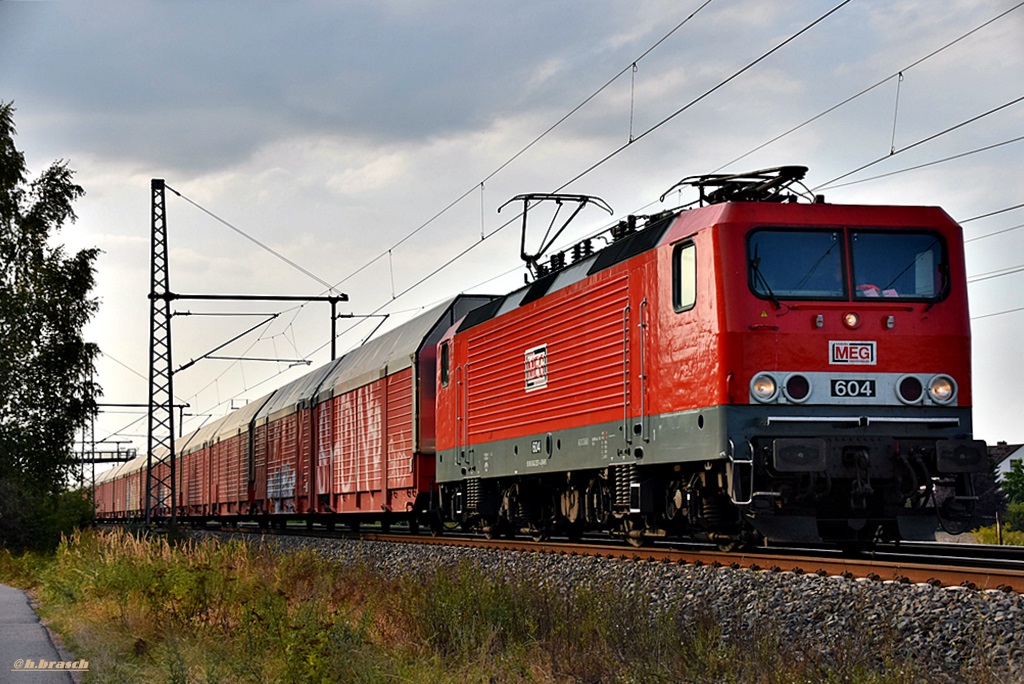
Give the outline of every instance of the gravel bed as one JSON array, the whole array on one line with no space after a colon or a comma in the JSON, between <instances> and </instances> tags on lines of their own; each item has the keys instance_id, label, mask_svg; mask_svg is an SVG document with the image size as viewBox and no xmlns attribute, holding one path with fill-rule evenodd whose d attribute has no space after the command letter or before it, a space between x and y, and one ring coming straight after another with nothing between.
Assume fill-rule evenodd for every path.
<instances>
[{"instance_id":1,"label":"gravel bed","mask_svg":"<svg viewBox=\"0 0 1024 684\"><path fill-rule=\"evenodd\" d=\"M681 620L714 620L722 629L724 638L753 633L767 634L783 643L805 644L820 656L842 658L843 652L873 644L876 652L927 664L937 681L956 682L965 666L985 664L998 681L1024 681L1024 597L1014 593L939 587L772 571L686 566L656 562L473 549L460 547L276 536L269 540L283 551L310 546L323 556L343 562L365 562L389 577L468 561L499 575L530 573L548 586L602 586L610 582L648 596L655 610L674 611Z\"/></svg>"}]
</instances>

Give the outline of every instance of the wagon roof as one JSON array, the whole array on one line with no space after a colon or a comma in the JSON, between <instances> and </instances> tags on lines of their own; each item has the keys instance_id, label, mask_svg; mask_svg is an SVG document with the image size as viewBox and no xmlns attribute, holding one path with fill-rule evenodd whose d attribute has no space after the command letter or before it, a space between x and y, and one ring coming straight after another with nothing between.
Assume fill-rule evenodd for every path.
<instances>
[{"instance_id":1,"label":"wagon roof","mask_svg":"<svg viewBox=\"0 0 1024 684\"><path fill-rule=\"evenodd\" d=\"M402 324L344 355L325 380L323 388L336 394L412 366L416 356L424 347L437 342L444 331L468 312L495 299L488 295L459 295L448 299L437 306Z\"/></svg>"},{"instance_id":2,"label":"wagon roof","mask_svg":"<svg viewBox=\"0 0 1024 684\"><path fill-rule=\"evenodd\" d=\"M308 373L297 379L286 384L274 392L266 402L255 412L255 417L258 422L271 417L277 418L278 414L294 412L303 405L307 405L317 390L324 378L339 361L335 360Z\"/></svg>"},{"instance_id":3,"label":"wagon roof","mask_svg":"<svg viewBox=\"0 0 1024 684\"><path fill-rule=\"evenodd\" d=\"M118 463L107 469L95 475L95 482L98 484L116 479L121 472L130 461L126 462ZM142 457L138 456L134 460Z\"/></svg>"},{"instance_id":4,"label":"wagon roof","mask_svg":"<svg viewBox=\"0 0 1024 684\"><path fill-rule=\"evenodd\" d=\"M176 454L181 455L188 454L203 448L208 441L217 434L221 426L229 416L224 416L207 422L196 430L175 439L175 450Z\"/></svg>"},{"instance_id":5,"label":"wagon roof","mask_svg":"<svg viewBox=\"0 0 1024 684\"><path fill-rule=\"evenodd\" d=\"M251 421L255 418L271 399L282 391L279 389L249 402L244 406L228 414L218 427L214 436L217 439L226 439L237 435L247 430Z\"/></svg>"}]
</instances>

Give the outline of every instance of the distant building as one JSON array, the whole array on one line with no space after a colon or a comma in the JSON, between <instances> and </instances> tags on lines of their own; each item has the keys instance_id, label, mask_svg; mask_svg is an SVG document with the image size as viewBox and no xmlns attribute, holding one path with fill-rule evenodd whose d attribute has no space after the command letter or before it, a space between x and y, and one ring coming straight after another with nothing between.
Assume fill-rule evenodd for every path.
<instances>
[{"instance_id":1,"label":"distant building","mask_svg":"<svg viewBox=\"0 0 1024 684\"><path fill-rule=\"evenodd\" d=\"M1010 445L1005 442L1000 442L993 446L989 447L989 453L992 463L996 464L996 475L1001 478L1004 474L1009 472L1012 466L1012 462L1024 459L1024 445Z\"/></svg>"}]
</instances>

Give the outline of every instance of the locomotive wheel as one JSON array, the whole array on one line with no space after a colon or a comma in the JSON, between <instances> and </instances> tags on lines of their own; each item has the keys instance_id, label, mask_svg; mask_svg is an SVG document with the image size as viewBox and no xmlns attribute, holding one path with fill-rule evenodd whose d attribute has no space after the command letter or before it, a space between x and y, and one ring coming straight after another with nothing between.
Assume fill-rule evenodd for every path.
<instances>
[{"instance_id":1,"label":"locomotive wheel","mask_svg":"<svg viewBox=\"0 0 1024 684\"><path fill-rule=\"evenodd\" d=\"M969 518L965 519L961 518L945 518L940 514L938 518L941 529L948 534L957 535L964 533L970 529L973 521Z\"/></svg>"},{"instance_id":2,"label":"locomotive wheel","mask_svg":"<svg viewBox=\"0 0 1024 684\"><path fill-rule=\"evenodd\" d=\"M946 533L956 535L965 532L970 528L973 521L974 503L965 503L952 499L946 501L936 509L939 525Z\"/></svg>"},{"instance_id":3,"label":"locomotive wheel","mask_svg":"<svg viewBox=\"0 0 1024 684\"><path fill-rule=\"evenodd\" d=\"M622 527L626 541L631 546L635 548L640 548L646 546L649 540L639 534L643 531L643 523L628 517L623 520Z\"/></svg>"},{"instance_id":4,"label":"locomotive wheel","mask_svg":"<svg viewBox=\"0 0 1024 684\"><path fill-rule=\"evenodd\" d=\"M489 540L492 540L500 536L501 528L500 520L496 518L488 518L483 521L482 530L484 537Z\"/></svg>"}]
</instances>

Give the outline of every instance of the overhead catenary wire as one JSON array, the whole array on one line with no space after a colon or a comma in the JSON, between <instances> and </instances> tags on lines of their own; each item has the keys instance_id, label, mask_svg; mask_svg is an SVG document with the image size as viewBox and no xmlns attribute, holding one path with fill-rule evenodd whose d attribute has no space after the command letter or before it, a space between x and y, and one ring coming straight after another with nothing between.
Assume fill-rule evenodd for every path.
<instances>
[{"instance_id":1,"label":"overhead catenary wire","mask_svg":"<svg viewBox=\"0 0 1024 684\"><path fill-rule=\"evenodd\" d=\"M1022 203L983 214L960 221L960 223L965 223L986 218L1022 208L1024 208L1024 203Z\"/></svg>"},{"instance_id":2,"label":"overhead catenary wire","mask_svg":"<svg viewBox=\"0 0 1024 684\"><path fill-rule=\"evenodd\" d=\"M325 287L330 291L336 290L330 283L295 262L261 241L180 192L165 184L165 188L210 217L266 251L301 273L314 280Z\"/></svg>"},{"instance_id":3,"label":"overhead catenary wire","mask_svg":"<svg viewBox=\"0 0 1024 684\"><path fill-rule=\"evenodd\" d=\"M967 281L969 284L988 280L1018 273L1024 272L1024 265L1018 265L984 273L974 276L968 277Z\"/></svg>"},{"instance_id":4,"label":"overhead catenary wire","mask_svg":"<svg viewBox=\"0 0 1024 684\"><path fill-rule=\"evenodd\" d=\"M825 110L718 167L713 172L717 172L749 156L816 121L881 86L895 78L934 57L1013 12L1024 6L1024 2L1020 2L988 20L886 77L833 105Z\"/></svg>"},{"instance_id":5,"label":"overhead catenary wire","mask_svg":"<svg viewBox=\"0 0 1024 684\"><path fill-rule=\"evenodd\" d=\"M986 234L970 238L964 240L965 244L1014 231L1024 227L1024 224L1018 224L1013 226ZM961 224L974 219L968 219L964 221L960 221ZM981 217L973 217L977 219Z\"/></svg>"},{"instance_id":6,"label":"overhead catenary wire","mask_svg":"<svg viewBox=\"0 0 1024 684\"><path fill-rule=\"evenodd\" d=\"M835 181L845 178L887 160L896 155L917 147L961 128L1014 105L1024 100L1024 96L1021 96L979 114L901 148L889 154L880 157L853 170L841 175L813 188L815 192L822 190L829 189Z\"/></svg>"},{"instance_id":7,"label":"overhead catenary wire","mask_svg":"<svg viewBox=\"0 0 1024 684\"><path fill-rule=\"evenodd\" d=\"M831 185L830 189L835 189L876 180L916 170L967 157L968 156L995 149L1024 140L1024 136L1019 136L1014 138L967 151L962 153L908 167L894 171L848 182Z\"/></svg>"},{"instance_id":8,"label":"overhead catenary wire","mask_svg":"<svg viewBox=\"0 0 1024 684\"><path fill-rule=\"evenodd\" d=\"M992 313L973 316L971 318L972 321L977 320L991 318L1008 314L1013 313L1024 312L1024 307L1020 307L1016 308Z\"/></svg>"}]
</instances>

